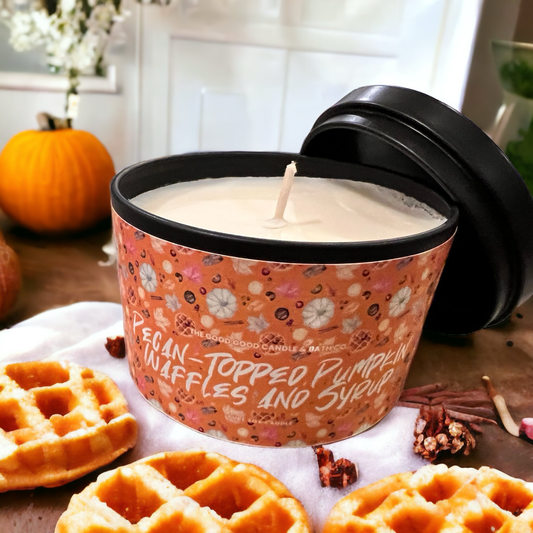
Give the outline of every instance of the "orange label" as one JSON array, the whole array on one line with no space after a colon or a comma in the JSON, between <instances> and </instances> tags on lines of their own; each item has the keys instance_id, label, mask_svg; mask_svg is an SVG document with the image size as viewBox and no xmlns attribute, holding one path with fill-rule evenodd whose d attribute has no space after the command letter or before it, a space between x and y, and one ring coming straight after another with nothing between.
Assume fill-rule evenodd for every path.
<instances>
[{"instance_id":1,"label":"orange label","mask_svg":"<svg viewBox=\"0 0 533 533\"><path fill-rule=\"evenodd\" d=\"M372 427L392 409L402 389L421 334L422 327L452 241L418 255L371 263L332 265L289 264L234 258L183 247L140 232L113 213L127 352L132 376L142 394L158 409L195 430L237 442L270 446L304 446L341 440Z\"/></svg>"}]
</instances>

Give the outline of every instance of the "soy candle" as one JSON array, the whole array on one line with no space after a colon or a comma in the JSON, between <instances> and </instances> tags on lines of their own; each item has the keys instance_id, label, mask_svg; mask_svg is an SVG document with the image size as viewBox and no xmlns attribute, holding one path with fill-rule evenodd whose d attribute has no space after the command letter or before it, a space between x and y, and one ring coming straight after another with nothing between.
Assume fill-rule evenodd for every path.
<instances>
[{"instance_id":1,"label":"soy candle","mask_svg":"<svg viewBox=\"0 0 533 533\"><path fill-rule=\"evenodd\" d=\"M428 231L442 224L446 219L435 210L423 203L396 191L375 184L358 181L295 176L284 216L287 224L273 229L267 222L274 213L282 177L228 177L177 183L148 191L132 199L132 203L146 211L168 220L204 229L236 235L286 241L319 242L358 242L398 238Z\"/></svg>"},{"instance_id":2,"label":"soy candle","mask_svg":"<svg viewBox=\"0 0 533 533\"><path fill-rule=\"evenodd\" d=\"M457 212L442 197L422 185L390 172L290 154L264 153L209 153L182 155L141 163L119 173L112 184L114 238L117 243L126 348L132 377L150 404L191 429L222 439L260 446L305 446L332 442L355 435L378 422L392 409L402 389L457 224ZM283 170L292 159L302 175L296 175L283 213L277 209Z\"/></svg>"}]
</instances>

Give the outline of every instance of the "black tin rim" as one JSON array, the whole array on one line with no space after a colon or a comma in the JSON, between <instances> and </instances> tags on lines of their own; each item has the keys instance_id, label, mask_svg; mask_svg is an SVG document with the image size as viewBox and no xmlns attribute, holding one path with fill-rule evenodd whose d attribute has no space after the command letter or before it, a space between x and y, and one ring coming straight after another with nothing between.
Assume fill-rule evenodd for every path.
<instances>
[{"instance_id":1,"label":"black tin rim","mask_svg":"<svg viewBox=\"0 0 533 533\"><path fill-rule=\"evenodd\" d=\"M441 195L427 187L395 173L365 166L288 153L272 152L207 152L164 157L132 165L118 173L113 179L111 185L111 197L113 209L123 219L136 228L153 236L190 248L223 255L264 261L308 264L338 264L371 262L414 255L435 248L453 236L457 226L458 209ZM432 230L412 236L395 239L357 243L324 243L288 242L231 235L202 229L170 221L149 213L133 205L129 200L142 192L180 181L190 181L208 177L241 176L259 175L264 176L281 176L286 165L294 160L298 163L299 174L314 177L330 177L373 182L400 191L425 203L447 217L446 222ZM249 171L256 168L262 169L260 173Z\"/></svg>"}]
</instances>

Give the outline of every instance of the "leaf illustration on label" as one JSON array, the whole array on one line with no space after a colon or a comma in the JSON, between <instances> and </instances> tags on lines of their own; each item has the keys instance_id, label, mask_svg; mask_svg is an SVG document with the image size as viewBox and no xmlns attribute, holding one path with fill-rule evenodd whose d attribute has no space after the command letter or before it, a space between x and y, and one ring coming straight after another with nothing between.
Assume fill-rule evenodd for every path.
<instances>
[{"instance_id":1,"label":"leaf illustration on label","mask_svg":"<svg viewBox=\"0 0 533 533\"><path fill-rule=\"evenodd\" d=\"M162 379L157 379L157 383L162 394L167 397L171 397L173 392L173 388L172 387L169 383Z\"/></svg>"},{"instance_id":2,"label":"leaf illustration on label","mask_svg":"<svg viewBox=\"0 0 533 533\"><path fill-rule=\"evenodd\" d=\"M354 272L352 272L358 268L358 266L350 265L337 265L336 268L336 275L338 279L345 280L353 279L354 277Z\"/></svg>"},{"instance_id":3,"label":"leaf illustration on label","mask_svg":"<svg viewBox=\"0 0 533 533\"><path fill-rule=\"evenodd\" d=\"M178 299L176 295L172 294L174 295L167 295L165 296L166 300L166 307L172 311L177 311L181 306Z\"/></svg>"},{"instance_id":4,"label":"leaf illustration on label","mask_svg":"<svg viewBox=\"0 0 533 533\"><path fill-rule=\"evenodd\" d=\"M361 324L361 322L357 316L355 316L351 318L343 319L342 323L343 325L342 332L346 334L349 334L354 332Z\"/></svg>"},{"instance_id":5,"label":"leaf illustration on label","mask_svg":"<svg viewBox=\"0 0 533 533\"><path fill-rule=\"evenodd\" d=\"M320 274L325 271L327 267L324 265L313 265L305 270L303 273L304 277L309 278L316 276Z\"/></svg>"},{"instance_id":6,"label":"leaf illustration on label","mask_svg":"<svg viewBox=\"0 0 533 533\"><path fill-rule=\"evenodd\" d=\"M188 266L190 267L186 267L183 271L183 275L189 279L191 281L195 283L200 283L202 279L202 275L200 269L196 266Z\"/></svg>"},{"instance_id":7,"label":"leaf illustration on label","mask_svg":"<svg viewBox=\"0 0 533 533\"><path fill-rule=\"evenodd\" d=\"M299 295L300 289L297 283L293 281L285 283L275 289L281 295L288 298L295 298Z\"/></svg>"},{"instance_id":8,"label":"leaf illustration on label","mask_svg":"<svg viewBox=\"0 0 533 533\"><path fill-rule=\"evenodd\" d=\"M170 326L170 322L164 315L163 309L161 308L157 308L154 313L154 317L156 322L156 325L166 332L167 331L167 327Z\"/></svg>"},{"instance_id":9,"label":"leaf illustration on label","mask_svg":"<svg viewBox=\"0 0 533 533\"><path fill-rule=\"evenodd\" d=\"M229 336L229 340L231 341L230 345L232 350L239 353L243 353L245 346L240 346L240 341L242 341L243 332L232 332Z\"/></svg>"},{"instance_id":10,"label":"leaf illustration on label","mask_svg":"<svg viewBox=\"0 0 533 533\"><path fill-rule=\"evenodd\" d=\"M264 317L262 313L259 317L254 317L252 316L248 317L248 330L259 333L263 331L268 328L269 324Z\"/></svg>"},{"instance_id":11,"label":"leaf illustration on label","mask_svg":"<svg viewBox=\"0 0 533 533\"><path fill-rule=\"evenodd\" d=\"M212 266L217 264L223 261L223 257L219 255L213 254L211 254L205 257L204 257L202 261L205 266Z\"/></svg>"},{"instance_id":12,"label":"leaf illustration on label","mask_svg":"<svg viewBox=\"0 0 533 533\"><path fill-rule=\"evenodd\" d=\"M158 253L163 254L164 252L164 250L159 240L153 237L151 237L151 243L153 250L157 252Z\"/></svg>"},{"instance_id":13,"label":"leaf illustration on label","mask_svg":"<svg viewBox=\"0 0 533 533\"><path fill-rule=\"evenodd\" d=\"M233 265L235 271L240 274L248 275L253 273L251 266L252 267L257 264L257 261L245 260L246 259L231 258Z\"/></svg>"},{"instance_id":14,"label":"leaf illustration on label","mask_svg":"<svg viewBox=\"0 0 533 533\"><path fill-rule=\"evenodd\" d=\"M258 300L255 300L249 303L248 306L248 310L252 312L260 312L263 308L265 304L262 302Z\"/></svg>"},{"instance_id":15,"label":"leaf illustration on label","mask_svg":"<svg viewBox=\"0 0 533 533\"><path fill-rule=\"evenodd\" d=\"M172 280L168 279L163 283L163 287L167 290L172 290L175 288L175 284Z\"/></svg>"}]
</instances>

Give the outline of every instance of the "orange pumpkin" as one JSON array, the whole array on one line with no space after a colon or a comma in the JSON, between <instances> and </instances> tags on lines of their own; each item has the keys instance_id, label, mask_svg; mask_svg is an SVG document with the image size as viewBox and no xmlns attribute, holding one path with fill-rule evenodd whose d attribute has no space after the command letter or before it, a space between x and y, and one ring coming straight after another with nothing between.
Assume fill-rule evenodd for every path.
<instances>
[{"instance_id":1,"label":"orange pumpkin","mask_svg":"<svg viewBox=\"0 0 533 533\"><path fill-rule=\"evenodd\" d=\"M115 172L111 157L99 140L88 132L66 128L48 131L28 130L15 135L6 145L0 155L0 208L20 225L39 233L68 233L88 228L110 215L110 204L109 183Z\"/></svg>"},{"instance_id":2,"label":"orange pumpkin","mask_svg":"<svg viewBox=\"0 0 533 533\"><path fill-rule=\"evenodd\" d=\"M21 286L21 270L19 261L17 256L13 249L6 244L2 234L0 232L0 320L12 309L15 302Z\"/></svg>"}]
</instances>

